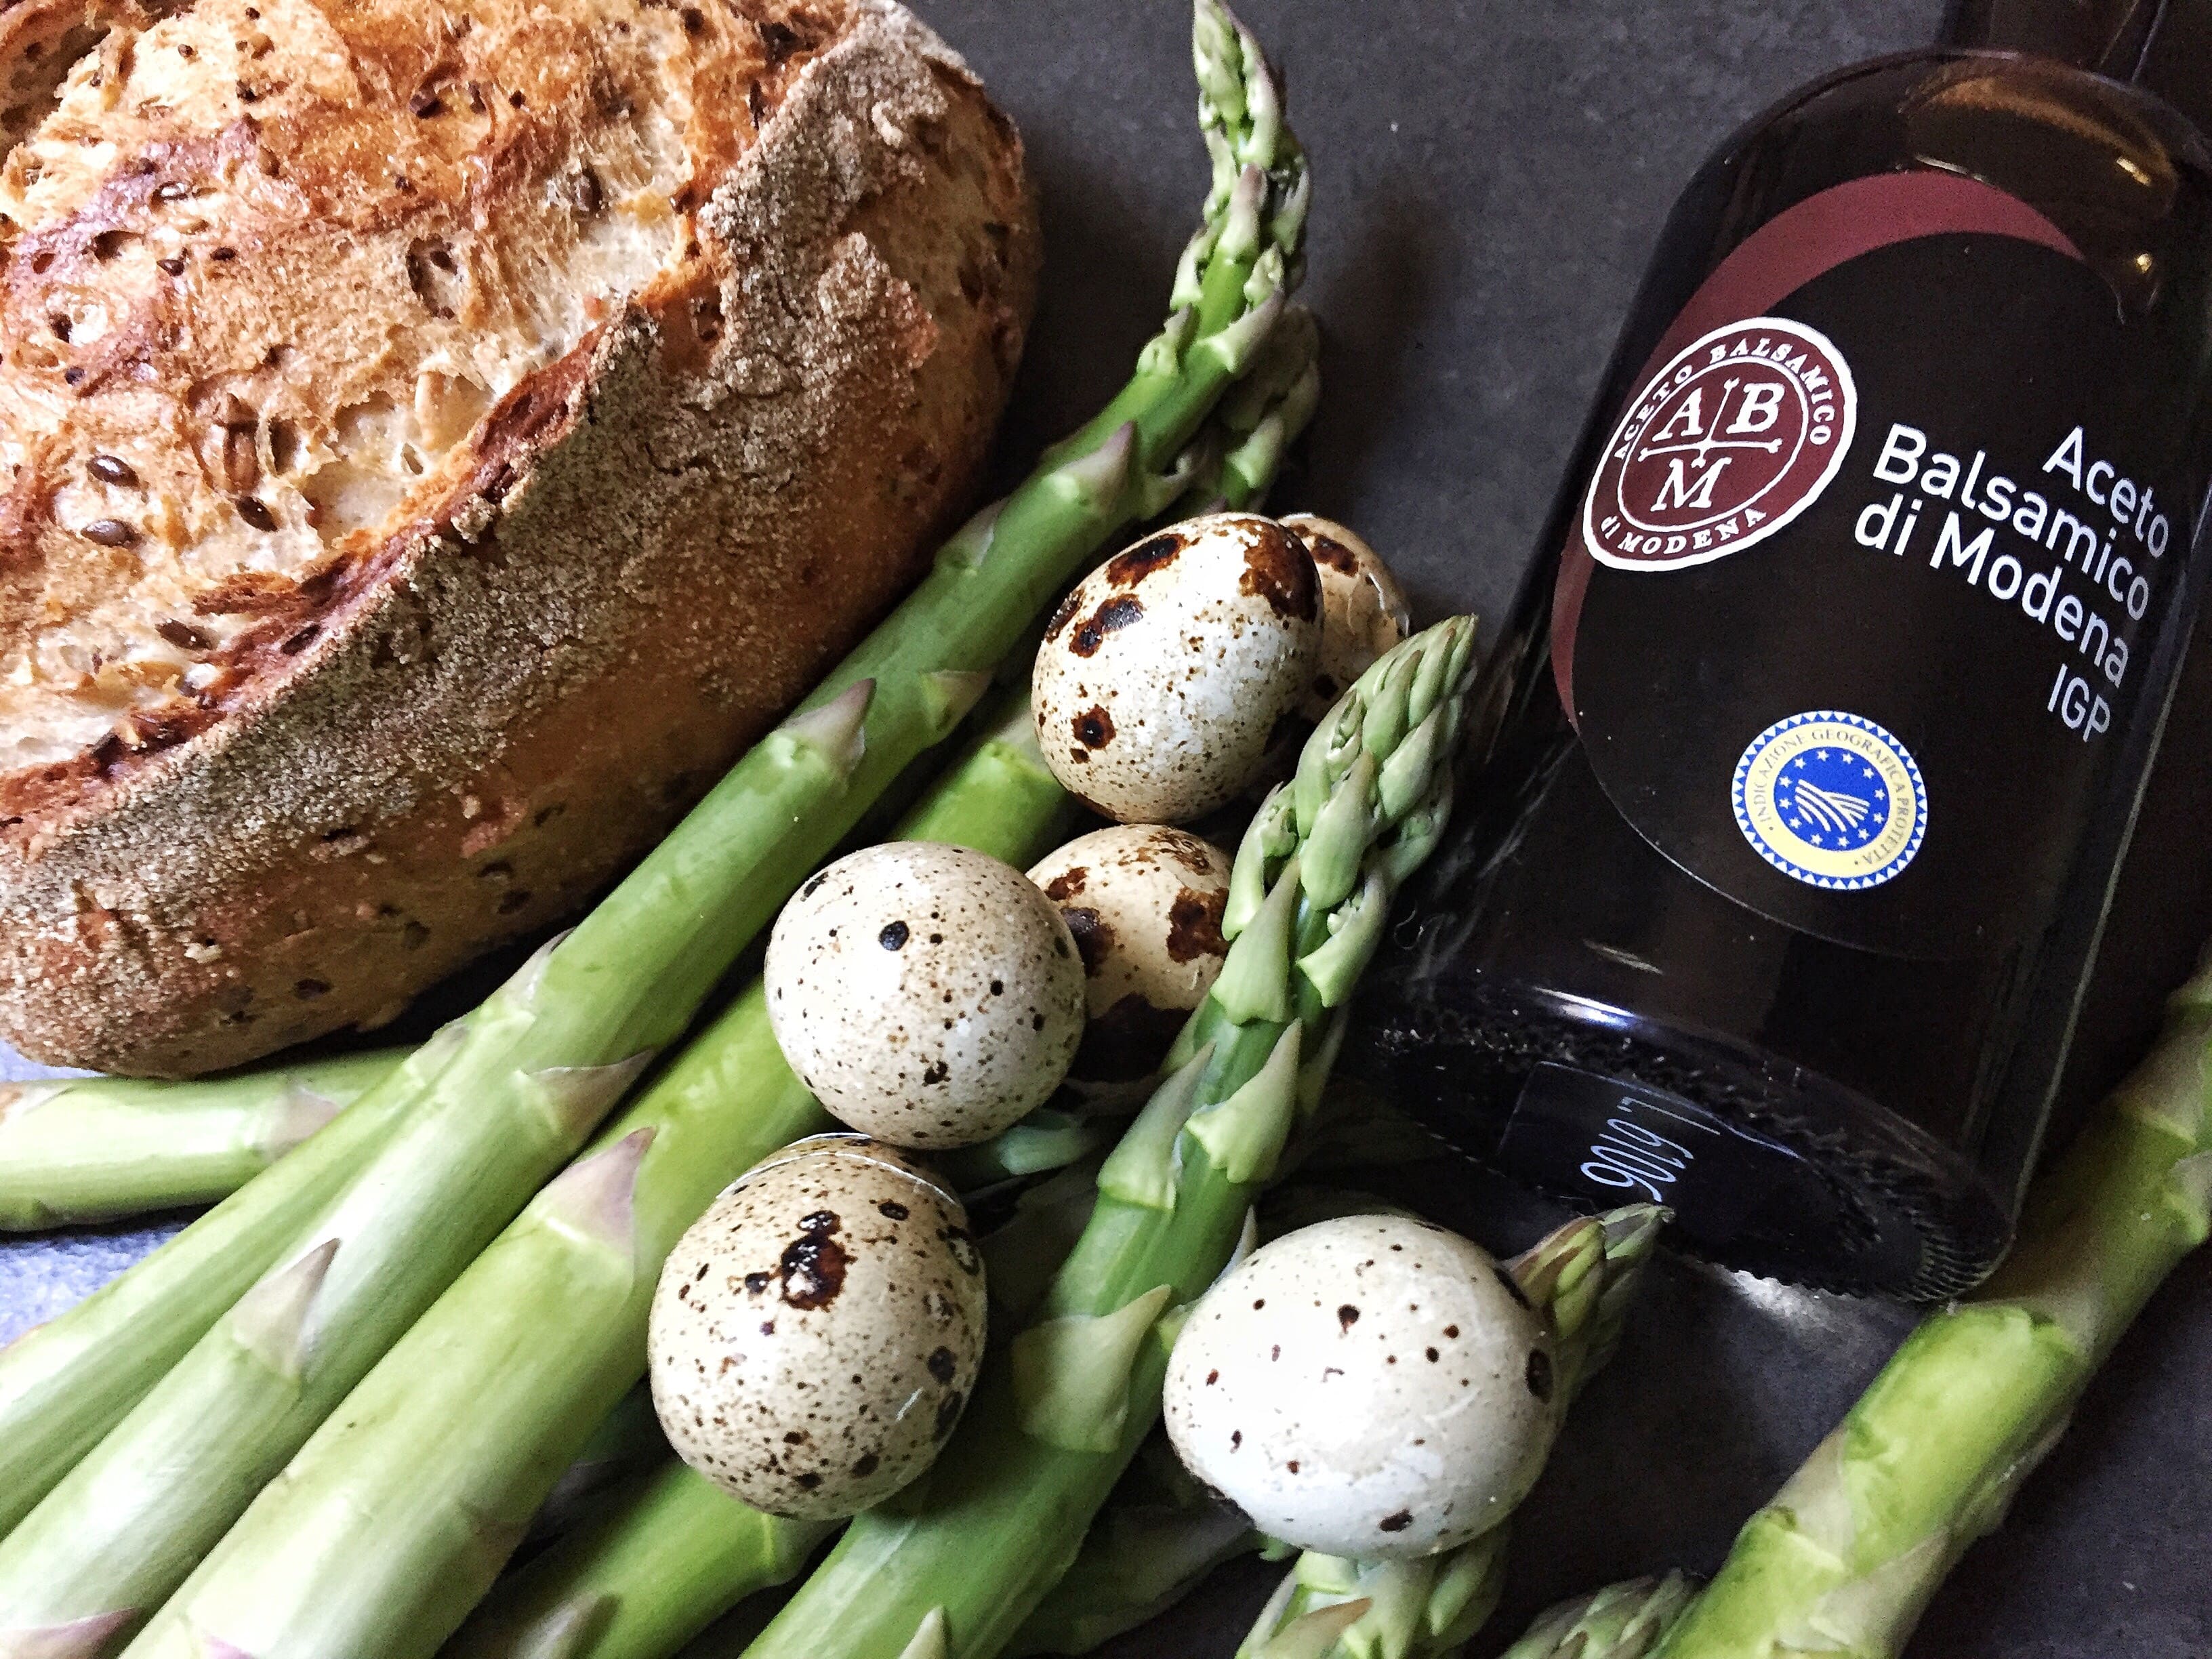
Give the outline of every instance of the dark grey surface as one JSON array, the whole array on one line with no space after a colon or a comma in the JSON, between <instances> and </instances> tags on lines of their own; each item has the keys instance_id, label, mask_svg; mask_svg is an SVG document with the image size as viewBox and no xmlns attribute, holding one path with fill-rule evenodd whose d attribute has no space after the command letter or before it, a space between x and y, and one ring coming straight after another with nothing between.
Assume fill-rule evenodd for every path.
<instances>
[{"instance_id":1,"label":"dark grey surface","mask_svg":"<svg viewBox=\"0 0 2212 1659\"><path fill-rule=\"evenodd\" d=\"M1509 600L1651 240L1673 194L1713 141L1762 104L1820 70L1929 37L1941 0L1555 0L1532 7L1248 0L1243 10L1288 69L1295 119L1314 156L1318 189L1308 298L1326 327L1326 397L1305 462L1278 501L1346 518L1404 572L1424 612L1469 605L1494 616ZM1547 1598L1659 1565L1711 1568L1736 1527L1836 1419L1906 1326L1904 1315L1669 1263L1613 1370L1595 1385L1519 1528L1504 1632ZM2212 1653L2212 1268L2200 1257L2176 1275L2085 1401L2074 1432L2026 1489L2006 1529L1969 1556L1912 1646L1914 1659L2192 1659ZM1204 177L1193 125L1182 0L920 0L920 9L967 52L1023 127L1044 193L1050 263L1045 300L1006 445L1010 469L1104 398L1152 326ZM2200 854L2212 791L2212 652L2199 645L2122 896L2067 1089L2072 1107L2093 1098L2143 1045L2157 1007L2212 925L2212 862ZM138 1231L0 1247L0 1340L65 1306L149 1244ZM1117 1653L1226 1659L1270 1578L1235 1570Z\"/></svg>"}]
</instances>

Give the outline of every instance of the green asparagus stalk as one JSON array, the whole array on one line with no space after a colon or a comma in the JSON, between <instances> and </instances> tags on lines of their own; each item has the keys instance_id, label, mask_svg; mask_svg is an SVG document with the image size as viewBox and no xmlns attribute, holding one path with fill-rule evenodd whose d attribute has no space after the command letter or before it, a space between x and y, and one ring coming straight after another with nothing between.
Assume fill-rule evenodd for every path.
<instances>
[{"instance_id":1,"label":"green asparagus stalk","mask_svg":"<svg viewBox=\"0 0 2212 1659\"><path fill-rule=\"evenodd\" d=\"M750 750L694 811L576 931L477 1018L456 1024L447 1043L364 1097L325 1133L86 1304L0 1356L0 1526L17 1522L270 1268L298 1264L297 1238L397 1127L459 1101L468 1108L542 1089L544 1078L620 1064L665 1046L789 891L911 760L950 732L1034 615L1131 514L1152 506L1153 485L1273 330L1295 276L1305 202L1304 167L1269 83L1237 100L1237 142L1218 137L1205 227L1179 267L1173 314L1109 409L1054 451L1010 497L972 519L942 550L932 574L779 730ZM1221 74L1265 77L1241 58ZM475 1199L459 1206L474 1220L490 1212Z\"/></svg>"},{"instance_id":2,"label":"green asparagus stalk","mask_svg":"<svg viewBox=\"0 0 2212 1659\"><path fill-rule=\"evenodd\" d=\"M567 1659L665 1659L745 1595L784 1581L805 1553L833 1528L778 1522L747 1510L688 1469L670 1467L606 1519L501 1583L458 1635L450 1650L479 1656L526 1653L555 1628L568 1632ZM942 1170L963 1191L982 1189L1074 1164L1109 1139L1104 1124L1047 1108L989 1142L941 1157ZM1317 335L1285 321L1249 378L1287 400L1310 376ZM1285 442L1310 417L1311 400L1299 392L1291 426L1276 425L1281 441L1243 476L1252 489L1264 491ZM1043 1280L1073 1243L1024 1234L1022 1265ZM1224 452L1223 434L1209 431L1193 442L1187 473ZM1267 418L1264 411L1224 434L1232 439ZM1012 729L1018 746L1027 744L1023 713ZM986 1252L999 1260L996 1239L986 1241ZM1093 1190L1087 1173L1081 1180L1086 1198ZM1003 1276L994 1269L994 1296ZM604 1609L586 1620L585 1607Z\"/></svg>"},{"instance_id":3,"label":"green asparagus stalk","mask_svg":"<svg viewBox=\"0 0 2212 1659\"><path fill-rule=\"evenodd\" d=\"M1243 380L1224 398L1194 450L1190 474L1170 514L1179 520L1216 510L1243 511L1259 506L1275 479L1289 445L1306 427L1318 405L1321 391L1318 325L1310 310L1296 306L1289 307L1270 340Z\"/></svg>"},{"instance_id":4,"label":"green asparagus stalk","mask_svg":"<svg viewBox=\"0 0 2212 1659\"><path fill-rule=\"evenodd\" d=\"M220 1201L335 1118L339 1110L398 1068L407 1050L386 1049L275 1065L182 1084L96 1077L0 1085L0 1231L29 1231L110 1220Z\"/></svg>"},{"instance_id":5,"label":"green asparagus stalk","mask_svg":"<svg viewBox=\"0 0 2212 1659\"><path fill-rule=\"evenodd\" d=\"M1501 1659L1645 1659L1680 1620L1693 1594L1691 1584L1678 1572L1612 1585L1590 1595L1560 1603L1538 1617L1527 1634L1501 1656Z\"/></svg>"},{"instance_id":6,"label":"green asparagus stalk","mask_svg":"<svg viewBox=\"0 0 2212 1659\"><path fill-rule=\"evenodd\" d=\"M1269 796L1238 854L1223 925L1233 945L1218 978L1170 1053L1170 1073L1101 1168L1092 1216L1034 1316L985 1376L966 1417L920 1492L856 1519L825 1561L749 1650L754 1659L900 1659L909 1653L984 1659L1000 1651L1075 1558L1085 1531L1158 1416L1169 1340L1162 1316L1200 1295L1226 1265L1302 1109L1318 1100L1321 1076L1304 1061L1310 1030L1318 1054L1375 945L1396 885L1432 848L1449 807L1449 762L1473 653L1471 625L1455 618L1407 641L1364 674L1305 747L1297 779Z\"/></svg>"},{"instance_id":7,"label":"green asparagus stalk","mask_svg":"<svg viewBox=\"0 0 2212 1659\"><path fill-rule=\"evenodd\" d=\"M511 1083L470 1064L468 1048L337 1198L294 1239L276 1263L0 1543L0 1632L73 1632L80 1651L108 1652L177 1586L354 1384L585 1139L650 1058L513 1072ZM516 1034L538 1018L556 951L538 957L480 1010L477 1030L489 1038Z\"/></svg>"},{"instance_id":8,"label":"green asparagus stalk","mask_svg":"<svg viewBox=\"0 0 2212 1659\"><path fill-rule=\"evenodd\" d=\"M2081 1391L2166 1274L2208 1237L2212 1170L2212 952L2172 999L2160 1041L2075 1145L2033 1186L2014 1254L1973 1297L1935 1312L1911 1335L1843 1422L1770 1504L1747 1522L1719 1572L1659 1651L1667 1659L1733 1659L1809 1653L1864 1659L1898 1655L1940 1582L1970 1543L2000 1523L2017 1487L2062 1434Z\"/></svg>"},{"instance_id":9,"label":"green asparagus stalk","mask_svg":"<svg viewBox=\"0 0 2212 1659\"><path fill-rule=\"evenodd\" d=\"M1501 1524L1455 1549L1420 1559L1352 1560L1307 1552L1297 1560L1239 1650L1240 1659L1443 1659L1470 1639L1495 1609L1502 1590L1510 1525ZM1640 1204L1567 1223L1506 1266L1523 1293L1552 1322L1555 1334L1556 1408L1564 1414L1589 1378L1611 1358L1668 1213ZM1362 1602L1364 1610L1346 1617L1345 1607Z\"/></svg>"},{"instance_id":10,"label":"green asparagus stalk","mask_svg":"<svg viewBox=\"0 0 2212 1659\"><path fill-rule=\"evenodd\" d=\"M130 1651L201 1655L209 1632L245 1653L431 1654L483 1595L580 1438L644 1373L647 1316L659 1266L683 1231L729 1182L782 1143L832 1126L781 1058L756 980L419 1320L251 1509ZM902 827L908 837L958 842L1020 863L1042 854L1065 830L1069 803L1037 756L1025 703L1017 699L969 756L945 775ZM702 1624L786 1558L803 1559L819 1533L796 1533L729 1504L709 1511L748 1531L736 1545L689 1535L666 1556L731 1589L716 1607L678 1596L682 1576L641 1587L661 1602L592 1611L603 1592L590 1582L550 1612L569 1653L623 1651L609 1644L654 1641L687 1618ZM611 1585L644 1558L635 1553L606 1570Z\"/></svg>"},{"instance_id":11,"label":"green asparagus stalk","mask_svg":"<svg viewBox=\"0 0 2212 1659\"><path fill-rule=\"evenodd\" d=\"M595 1508L606 1493L672 1459L674 1455L662 1431L647 1388L641 1383L628 1392L579 1448L532 1520L526 1536L534 1540L565 1532L597 1512Z\"/></svg>"},{"instance_id":12,"label":"green asparagus stalk","mask_svg":"<svg viewBox=\"0 0 2212 1659\"><path fill-rule=\"evenodd\" d=\"M465 1038L465 1022L455 1022L436 1034L383 1083L374 1086L309 1140L77 1307L27 1334L0 1352L0 1535L16 1525L265 1273L282 1249L340 1193L395 1129L410 1103L448 1065Z\"/></svg>"},{"instance_id":13,"label":"green asparagus stalk","mask_svg":"<svg viewBox=\"0 0 2212 1659\"><path fill-rule=\"evenodd\" d=\"M679 1462L672 1460L628 1484L605 1512L501 1582L499 1589L442 1650L446 1659L517 1659L556 1652L564 1659L673 1654L744 1596L788 1582L836 1528L835 1522L783 1519L752 1510Z\"/></svg>"},{"instance_id":14,"label":"green asparagus stalk","mask_svg":"<svg viewBox=\"0 0 2212 1659\"><path fill-rule=\"evenodd\" d=\"M1222 1501L1183 1469L1164 1431L1153 1431L1089 1530L1074 1564L1024 1623L1007 1649L1009 1656L1085 1653L1169 1609L1220 1564L1268 1547L1242 1513Z\"/></svg>"}]
</instances>

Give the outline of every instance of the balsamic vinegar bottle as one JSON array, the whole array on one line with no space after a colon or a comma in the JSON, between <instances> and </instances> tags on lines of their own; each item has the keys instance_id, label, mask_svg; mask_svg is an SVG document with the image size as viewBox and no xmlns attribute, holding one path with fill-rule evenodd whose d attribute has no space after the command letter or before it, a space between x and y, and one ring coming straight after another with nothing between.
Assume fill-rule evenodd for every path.
<instances>
[{"instance_id":1,"label":"balsamic vinegar bottle","mask_svg":"<svg viewBox=\"0 0 2212 1659\"><path fill-rule=\"evenodd\" d=\"M1457 819L1371 972L1346 1060L1457 1146L1529 1182L1593 1204L1665 1201L1690 1244L1723 1261L1817 1285L1934 1298L1974 1284L2007 1247L2212 550L2197 543L2212 462L2212 152L2179 106L2212 104L2212 0L2152 5L1969 0L1942 46L1853 67L1799 92L1729 141L1695 178L1667 226L1522 595L1486 672Z\"/></svg>"}]
</instances>

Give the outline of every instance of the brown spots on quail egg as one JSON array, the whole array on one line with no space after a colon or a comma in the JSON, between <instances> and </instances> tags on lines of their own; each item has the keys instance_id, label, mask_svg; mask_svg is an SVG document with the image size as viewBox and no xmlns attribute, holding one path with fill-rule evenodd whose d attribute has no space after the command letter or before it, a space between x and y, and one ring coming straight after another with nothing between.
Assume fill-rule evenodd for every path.
<instances>
[{"instance_id":1,"label":"brown spots on quail egg","mask_svg":"<svg viewBox=\"0 0 2212 1659\"><path fill-rule=\"evenodd\" d=\"M982 1267L959 1201L898 1150L859 1136L833 1135L799 1142L749 1171L714 1204L670 1253L656 1289L649 1323L650 1372L655 1407L672 1444L695 1469L754 1507L778 1515L828 1519L855 1513L897 1491L927 1467L972 1394L987 1334Z\"/></svg>"},{"instance_id":2,"label":"brown spots on quail egg","mask_svg":"<svg viewBox=\"0 0 2212 1659\"><path fill-rule=\"evenodd\" d=\"M1322 610L1321 666L1302 702L1302 713L1318 722L1340 695L1375 660L1408 635L1411 612L1401 583L1367 542L1340 524L1308 514L1283 518L1281 524L1301 538L1311 556L1318 574Z\"/></svg>"},{"instance_id":3,"label":"brown spots on quail egg","mask_svg":"<svg viewBox=\"0 0 2212 1659\"><path fill-rule=\"evenodd\" d=\"M1191 520L1137 544L1109 561L1076 588L1056 613L1036 658L1031 695L1040 746L1056 778L1106 816L1127 822L1188 822L1237 797L1259 775L1277 723L1294 712L1320 671L1322 634L1320 579L1300 540L1272 520L1255 515L1224 513Z\"/></svg>"},{"instance_id":4,"label":"brown spots on quail egg","mask_svg":"<svg viewBox=\"0 0 2212 1659\"><path fill-rule=\"evenodd\" d=\"M868 848L837 861L805 884L779 916L768 947L764 975L771 1024L787 1060L831 1113L854 1127L902 1146L946 1149L996 1135L1048 1097L1065 1076L1085 1030L1085 976L1075 940L1056 908L1018 870L971 849L904 841Z\"/></svg>"},{"instance_id":5,"label":"brown spots on quail egg","mask_svg":"<svg viewBox=\"0 0 2212 1659\"><path fill-rule=\"evenodd\" d=\"M1200 1479L1240 1506L1264 1534L1340 1557L1419 1556L1455 1547L1496 1524L1523 1498L1540 1470L1557 1426L1549 1324L1511 1291L1492 1258L1460 1237L1410 1218L1357 1215L1302 1228L1261 1249L1209 1291L1183 1328L1170 1358L1164 1398L1166 1427L1182 1461Z\"/></svg>"},{"instance_id":6,"label":"brown spots on quail egg","mask_svg":"<svg viewBox=\"0 0 2212 1659\"><path fill-rule=\"evenodd\" d=\"M1078 838L1052 854L1029 873L1067 921L1084 961L1091 1024L1072 1073L1082 1081L1121 1081L1148 1076L1158 1066L1190 1010L1199 1006L1219 970L1228 949L1220 931L1231 861L1223 850L1182 830L1156 825L1116 825Z\"/></svg>"}]
</instances>

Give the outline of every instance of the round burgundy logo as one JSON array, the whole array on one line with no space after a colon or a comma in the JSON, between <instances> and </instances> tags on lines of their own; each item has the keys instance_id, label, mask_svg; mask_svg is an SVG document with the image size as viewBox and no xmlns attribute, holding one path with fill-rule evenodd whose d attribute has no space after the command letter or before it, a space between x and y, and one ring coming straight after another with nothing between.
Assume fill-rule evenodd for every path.
<instances>
[{"instance_id":1,"label":"round burgundy logo","mask_svg":"<svg viewBox=\"0 0 2212 1659\"><path fill-rule=\"evenodd\" d=\"M1838 471L1854 434L1856 394L1848 364L1835 344L1816 330L1782 319L1761 316L1719 327L1686 347L1652 377L1628 407L1607 447L1584 503L1583 535L1594 558L1621 569L1671 568L1707 562L1728 556L1776 533L1817 500Z\"/></svg>"}]
</instances>

